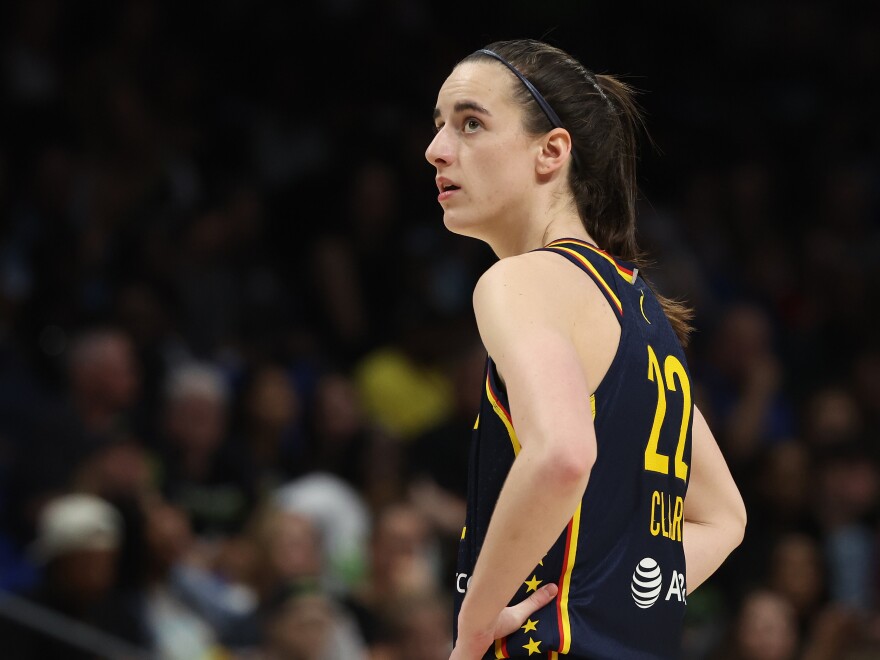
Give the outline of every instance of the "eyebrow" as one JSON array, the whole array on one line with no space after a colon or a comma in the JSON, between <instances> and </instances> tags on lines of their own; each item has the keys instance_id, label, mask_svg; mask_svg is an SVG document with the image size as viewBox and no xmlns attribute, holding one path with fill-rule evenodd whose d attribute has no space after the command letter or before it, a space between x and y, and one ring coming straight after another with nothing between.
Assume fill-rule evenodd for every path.
<instances>
[{"instance_id":1,"label":"eyebrow","mask_svg":"<svg viewBox=\"0 0 880 660\"><path fill-rule=\"evenodd\" d=\"M492 116L490 112L484 107L473 101L458 101L453 107L454 114L466 111L471 111L483 114L488 116ZM435 108L433 112L433 119L435 120L440 117L441 113L439 108Z\"/></svg>"}]
</instances>

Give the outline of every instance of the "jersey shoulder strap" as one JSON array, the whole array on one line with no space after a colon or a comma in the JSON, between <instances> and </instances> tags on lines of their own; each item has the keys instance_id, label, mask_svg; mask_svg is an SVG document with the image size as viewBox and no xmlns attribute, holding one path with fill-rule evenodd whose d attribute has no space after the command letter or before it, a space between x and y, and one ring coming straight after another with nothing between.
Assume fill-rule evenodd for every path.
<instances>
[{"instance_id":1,"label":"jersey shoulder strap","mask_svg":"<svg viewBox=\"0 0 880 660\"><path fill-rule=\"evenodd\" d=\"M592 278L620 319L624 314L624 306L621 300L620 284L631 285L635 283L639 271L633 265L615 258L606 252L584 241L574 239L564 238L553 242L540 250L559 254L567 259Z\"/></svg>"}]
</instances>

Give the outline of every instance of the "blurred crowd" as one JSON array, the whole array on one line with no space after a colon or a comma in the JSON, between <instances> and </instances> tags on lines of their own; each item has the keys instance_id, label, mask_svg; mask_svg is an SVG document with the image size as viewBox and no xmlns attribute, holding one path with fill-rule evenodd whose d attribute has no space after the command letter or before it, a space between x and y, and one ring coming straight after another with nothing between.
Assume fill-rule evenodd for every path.
<instances>
[{"instance_id":1,"label":"blurred crowd","mask_svg":"<svg viewBox=\"0 0 880 660\"><path fill-rule=\"evenodd\" d=\"M880 12L876 6L811 2L657 6L635 21L626 8L562 1L555 10L519 0L460 11L427 0L177 3L160 0L17 0L0 8L0 627L4 659L156 656L163 659L430 660L449 657L456 546L463 525L467 451L485 359L470 309L472 285L494 258L484 245L445 232L429 166L423 161L436 90L458 58L496 38L545 35L599 71L637 74L657 150L644 147L640 228L656 288L694 304L697 330L688 353L699 405L712 426L746 499L750 519L744 542L713 580L688 597L685 660L859 660L880 657L880 447L880 335L873 321L880 298L880 164L878 102L869 81L880 80Z\"/></svg>"}]
</instances>

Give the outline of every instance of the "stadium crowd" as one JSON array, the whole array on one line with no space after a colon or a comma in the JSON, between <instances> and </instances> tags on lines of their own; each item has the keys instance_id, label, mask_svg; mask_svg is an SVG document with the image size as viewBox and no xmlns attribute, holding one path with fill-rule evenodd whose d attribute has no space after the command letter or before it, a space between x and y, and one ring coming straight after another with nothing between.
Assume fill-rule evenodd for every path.
<instances>
[{"instance_id":1,"label":"stadium crowd","mask_svg":"<svg viewBox=\"0 0 880 660\"><path fill-rule=\"evenodd\" d=\"M484 245L445 232L429 166L423 160L436 90L457 59L497 37L545 35L599 70L634 75L658 150L643 149L641 231L656 288L694 304L697 328L688 353L700 405L715 432L748 504L749 524L744 543L715 577L689 597L684 658L720 660L859 660L880 657L880 446L880 340L874 315L880 304L880 167L877 96L868 81L880 80L880 11L867 3L736 3L710 8L694 1L648 8L638 21L613 3L493 3L450 18L450 8L426 0L180 3L158 0L17 0L0 8L0 482L0 633L4 659L94 658L110 651L85 650L49 632L77 622L109 636L89 639L166 659L431 660L449 657L456 545L464 516L467 452L485 360L472 317L470 292L493 257Z\"/></svg>"}]
</instances>

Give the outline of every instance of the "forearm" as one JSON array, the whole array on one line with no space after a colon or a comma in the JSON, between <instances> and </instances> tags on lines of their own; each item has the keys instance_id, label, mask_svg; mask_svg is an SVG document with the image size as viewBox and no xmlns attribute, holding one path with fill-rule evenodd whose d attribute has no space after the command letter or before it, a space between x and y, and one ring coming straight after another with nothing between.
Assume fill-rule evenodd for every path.
<instances>
[{"instance_id":1,"label":"forearm","mask_svg":"<svg viewBox=\"0 0 880 660\"><path fill-rule=\"evenodd\" d=\"M581 500L589 477L589 469L573 466L561 468L547 452L524 447L515 461L497 502L460 614L460 624L471 630L482 630L489 627L561 534Z\"/></svg>"},{"instance_id":2,"label":"forearm","mask_svg":"<svg viewBox=\"0 0 880 660\"><path fill-rule=\"evenodd\" d=\"M718 569L728 555L738 546L742 539L741 529L731 521L730 525L715 525L685 520L683 534L683 539L687 570L687 588L689 593L693 593L696 589Z\"/></svg>"}]
</instances>

